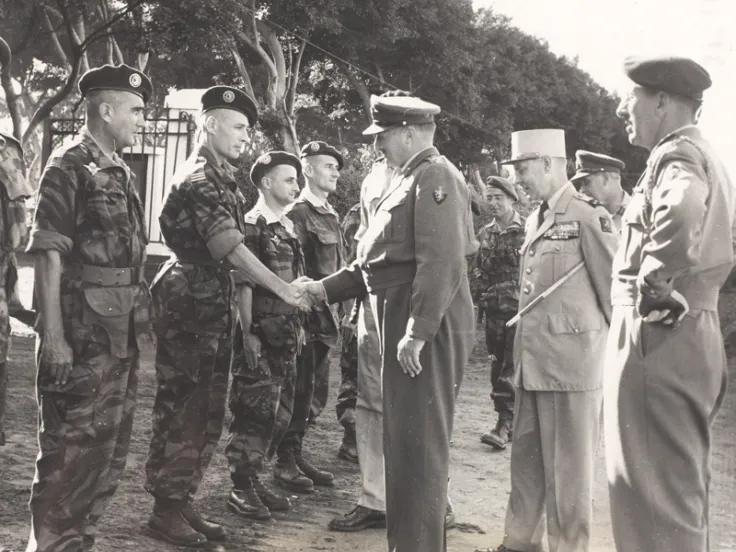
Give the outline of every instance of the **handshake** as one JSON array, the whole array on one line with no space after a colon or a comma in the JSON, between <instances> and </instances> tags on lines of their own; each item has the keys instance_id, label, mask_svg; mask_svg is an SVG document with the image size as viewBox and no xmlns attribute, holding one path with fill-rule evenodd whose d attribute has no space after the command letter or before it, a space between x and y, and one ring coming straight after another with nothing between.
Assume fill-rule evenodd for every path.
<instances>
[{"instance_id":1,"label":"handshake","mask_svg":"<svg viewBox=\"0 0 736 552\"><path fill-rule=\"evenodd\" d=\"M312 280L306 276L302 276L288 284L286 291L282 297L285 302L302 310L308 311L314 306L327 301L327 296L322 282Z\"/></svg>"}]
</instances>

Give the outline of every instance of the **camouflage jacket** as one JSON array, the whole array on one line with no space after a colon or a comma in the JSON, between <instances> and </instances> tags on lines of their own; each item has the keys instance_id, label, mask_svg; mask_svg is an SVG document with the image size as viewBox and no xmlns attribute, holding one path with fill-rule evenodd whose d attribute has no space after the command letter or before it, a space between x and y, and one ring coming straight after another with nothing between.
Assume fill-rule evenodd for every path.
<instances>
[{"instance_id":1,"label":"camouflage jacket","mask_svg":"<svg viewBox=\"0 0 736 552\"><path fill-rule=\"evenodd\" d=\"M61 279L61 306L66 338L78 354L86 341L109 345L112 354L121 358L127 356L130 337L134 337L139 348L148 342L150 335L149 291L145 283L115 287L100 287L81 281L77 272L68 270L77 264L111 268L143 267L146 256L145 247L148 242L143 207L134 183L134 175L118 156L107 157L87 129L83 128L75 141L54 151L47 164L41 179L31 235L27 251L57 250L64 260L65 271ZM131 313L134 321L134 336L129 333Z\"/></svg>"},{"instance_id":2,"label":"camouflage jacket","mask_svg":"<svg viewBox=\"0 0 736 552\"><path fill-rule=\"evenodd\" d=\"M480 303L486 308L486 312L492 314L514 314L518 308L518 287L519 251L524 241L524 229L525 219L515 212L508 227L502 231L495 219L479 231L477 237L479 248L476 257L476 268L479 279Z\"/></svg>"},{"instance_id":3,"label":"camouflage jacket","mask_svg":"<svg viewBox=\"0 0 736 552\"><path fill-rule=\"evenodd\" d=\"M317 205L306 187L295 203L291 205L286 214L293 223L295 232L298 237L303 249L307 276L315 280L319 280L336 272L344 265L344 250L339 216L329 204ZM341 310L339 304L328 306L316 306L310 312L307 318L307 329L311 338L320 340L330 345L336 344Z\"/></svg>"},{"instance_id":4,"label":"camouflage jacket","mask_svg":"<svg viewBox=\"0 0 736 552\"><path fill-rule=\"evenodd\" d=\"M0 133L0 185L0 215L2 219L0 223L0 254L11 252L22 244L28 236L26 221L25 200L32 195L33 191L27 181L22 149L20 143L11 136Z\"/></svg>"}]
</instances>

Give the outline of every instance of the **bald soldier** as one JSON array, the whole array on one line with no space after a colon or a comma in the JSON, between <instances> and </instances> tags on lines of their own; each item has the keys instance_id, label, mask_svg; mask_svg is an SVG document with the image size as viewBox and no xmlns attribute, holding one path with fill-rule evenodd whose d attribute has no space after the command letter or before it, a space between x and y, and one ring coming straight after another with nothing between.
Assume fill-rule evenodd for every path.
<instances>
[{"instance_id":1,"label":"bald soldier","mask_svg":"<svg viewBox=\"0 0 736 552\"><path fill-rule=\"evenodd\" d=\"M147 76L131 66L105 66L88 71L79 81L79 90L86 103L86 123L74 141L53 151L41 178L28 252L35 256L35 296L40 309L37 342L38 455L30 502L32 528L26 552L71 552L91 550L95 543L97 523L114 494L125 467L136 403L140 350L150 345L149 294L143 275L147 237L142 204L131 171L117 152L135 144L144 121L144 108L154 89Z\"/></svg>"},{"instance_id":2,"label":"bald soldier","mask_svg":"<svg viewBox=\"0 0 736 552\"><path fill-rule=\"evenodd\" d=\"M531 301L561 282L545 299L526 312L517 325L513 351L517 386L513 443L511 455L511 489L506 515L504 540L498 552L524 552L541 550L541 523L545 516L550 551L583 552L588 551L592 519L592 493L595 458L599 440L603 371L603 354L611 312L610 301L611 265L617 241L610 214L594 200L577 192L567 179L564 131L555 129L538 129L512 133L512 158L504 163L513 164L516 182L543 203L527 218L525 241L521 248L519 314Z\"/></svg>"},{"instance_id":3,"label":"bald soldier","mask_svg":"<svg viewBox=\"0 0 736 552\"><path fill-rule=\"evenodd\" d=\"M736 192L723 164L696 125L705 88L712 84L705 68L687 58L664 57L660 58L628 58L623 65L631 83L616 112L624 122L630 143L651 150L647 165L624 214L622 241L613 265L613 317L606 351L605 416L605 445L611 503L612 525L617 551L703 552L709 549L708 511L712 425L726 392L727 366L717 307L719 294L734 264L733 248Z\"/></svg>"},{"instance_id":4,"label":"bald soldier","mask_svg":"<svg viewBox=\"0 0 736 552\"><path fill-rule=\"evenodd\" d=\"M201 140L192 154L177 170L159 218L160 227L165 243L173 253L171 259L161 267L152 284L157 338L156 361L157 390L153 408L153 432L146 465L146 489L154 498L154 508L147 525L152 536L177 545L194 546L227 538L223 527L203 518L192 504L222 431L231 355L234 320L234 285L231 271L236 270L246 279L269 290L286 303L296 307L303 304L294 286L282 280L262 264L244 244L245 200L237 185L233 165L250 137L250 130L257 121L256 102L239 89L215 85L202 95L199 122Z\"/></svg>"},{"instance_id":5,"label":"bald soldier","mask_svg":"<svg viewBox=\"0 0 736 552\"><path fill-rule=\"evenodd\" d=\"M458 170L433 147L435 128L434 117L441 108L413 97L371 97L373 123L363 134L374 135L374 148L396 169L387 189L376 204L375 212L360 242L356 261L332 276L305 286L316 298L330 302L340 301L369 292L381 346L382 362L387 534L389 552L438 552L446 550L445 527L450 440L452 432L455 400L473 344L475 322L465 258L475 252L469 189Z\"/></svg>"},{"instance_id":6,"label":"bald soldier","mask_svg":"<svg viewBox=\"0 0 736 552\"><path fill-rule=\"evenodd\" d=\"M630 200L630 195L621 187L621 173L625 168L625 163L619 159L602 154L590 152L585 150L577 150L576 155L576 172L570 180L580 191L596 200L604 206L611 216L618 234L620 234L622 226L622 216Z\"/></svg>"}]
</instances>

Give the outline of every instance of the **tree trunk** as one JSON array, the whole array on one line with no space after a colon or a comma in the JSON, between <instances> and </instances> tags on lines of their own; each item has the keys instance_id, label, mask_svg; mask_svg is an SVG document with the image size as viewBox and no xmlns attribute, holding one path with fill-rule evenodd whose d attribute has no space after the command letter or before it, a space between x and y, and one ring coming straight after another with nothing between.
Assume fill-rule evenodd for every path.
<instances>
[{"instance_id":1,"label":"tree trunk","mask_svg":"<svg viewBox=\"0 0 736 552\"><path fill-rule=\"evenodd\" d=\"M7 107L9 111L13 125L13 134L20 142L22 135L22 106L19 95L15 91L10 73L12 57L10 46L0 37L0 84L5 92Z\"/></svg>"}]
</instances>

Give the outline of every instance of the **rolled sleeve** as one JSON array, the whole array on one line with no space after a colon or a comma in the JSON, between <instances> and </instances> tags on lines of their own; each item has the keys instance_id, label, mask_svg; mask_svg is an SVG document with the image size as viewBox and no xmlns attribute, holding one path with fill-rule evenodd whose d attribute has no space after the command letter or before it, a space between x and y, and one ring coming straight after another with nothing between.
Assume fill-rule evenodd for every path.
<instances>
[{"instance_id":1,"label":"rolled sleeve","mask_svg":"<svg viewBox=\"0 0 736 552\"><path fill-rule=\"evenodd\" d=\"M235 249L243 240L243 234L238 230L234 228L232 229L225 230L211 237L206 243L207 248L215 261L220 261Z\"/></svg>"},{"instance_id":2,"label":"rolled sleeve","mask_svg":"<svg viewBox=\"0 0 736 552\"><path fill-rule=\"evenodd\" d=\"M192 185L188 193L188 202L191 207L195 227L215 261L221 260L235 249L243 240L243 235L237 223L226 206L222 201L220 191L215 183L205 180Z\"/></svg>"},{"instance_id":3,"label":"rolled sleeve","mask_svg":"<svg viewBox=\"0 0 736 552\"><path fill-rule=\"evenodd\" d=\"M50 166L44 171L39 188L38 200L34 216L32 230L26 251L30 253L46 250L56 250L62 255L68 255L72 249L76 223L75 206L77 185L74 179L70 178L65 172L55 166Z\"/></svg>"}]
</instances>

